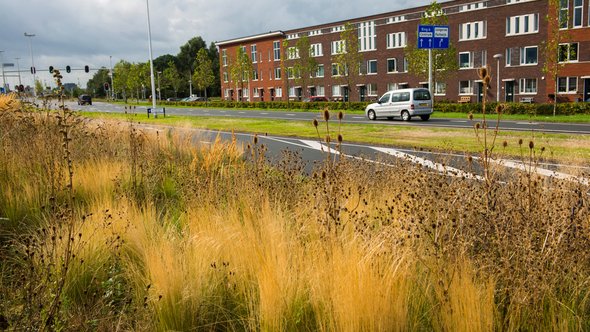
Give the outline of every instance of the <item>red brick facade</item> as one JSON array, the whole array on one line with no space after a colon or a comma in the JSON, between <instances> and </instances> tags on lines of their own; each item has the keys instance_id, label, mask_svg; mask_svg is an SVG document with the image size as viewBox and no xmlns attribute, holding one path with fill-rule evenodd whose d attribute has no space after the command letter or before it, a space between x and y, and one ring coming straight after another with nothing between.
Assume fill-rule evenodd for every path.
<instances>
[{"instance_id":1,"label":"red brick facade","mask_svg":"<svg viewBox=\"0 0 590 332\"><path fill-rule=\"evenodd\" d=\"M229 58L235 55L238 47L245 47L249 57L254 44L257 52L254 67L257 73L250 78L244 99L254 101L297 99L312 95L321 95L333 100L373 100L388 90L395 88L427 86L426 74L421 77L408 73L404 49L407 44L416 44L418 26L427 6L325 24L234 39L217 43L220 50L222 87L222 97L235 100L241 93L230 77L225 83L224 74L230 67L224 65L224 53ZM482 85L477 75L477 68L488 65L493 79L487 96L492 100L523 102L551 102L556 87L555 80L544 73L545 57L544 52L549 33L547 17L549 10L547 0L497 0L479 1L457 0L441 3L449 21L450 39L457 52L456 56L461 68L441 82L436 82L432 89L437 100L478 102L482 97ZM568 16L568 29L562 30L576 52L559 67L558 101L587 100L590 96L590 0L569 0L568 6L561 11ZM340 41L342 27L349 22L356 26L363 57L361 74L350 87L332 69L335 57L332 50L335 42ZM323 76L306 79L303 87L300 80L287 78L287 68L293 66L294 60L288 59L283 44L285 40L289 49L303 36L307 36L315 59L323 69ZM280 59L276 59L276 45L280 46Z\"/></svg>"}]
</instances>

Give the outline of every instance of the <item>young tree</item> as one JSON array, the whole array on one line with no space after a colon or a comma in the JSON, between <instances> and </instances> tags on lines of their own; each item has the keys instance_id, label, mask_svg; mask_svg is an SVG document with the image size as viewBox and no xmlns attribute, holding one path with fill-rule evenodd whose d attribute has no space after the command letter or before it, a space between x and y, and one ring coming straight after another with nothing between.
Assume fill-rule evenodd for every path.
<instances>
[{"instance_id":1,"label":"young tree","mask_svg":"<svg viewBox=\"0 0 590 332\"><path fill-rule=\"evenodd\" d=\"M87 89L90 91L94 91L96 97L104 97L109 95L105 90L104 83L108 83L110 86L110 82L109 71L103 67L99 69L87 83Z\"/></svg>"},{"instance_id":2,"label":"young tree","mask_svg":"<svg viewBox=\"0 0 590 332\"><path fill-rule=\"evenodd\" d=\"M577 50L570 49L569 44L560 44L569 37L566 29L568 28L568 13L559 11L563 0L548 0L548 13L546 17L548 24L548 38L542 47L542 51L545 57L545 61L542 70L549 78L547 86L549 86L552 79L554 91L553 96L553 115L556 115L559 87L558 75L560 70L566 63L569 59L577 57Z\"/></svg>"},{"instance_id":3,"label":"young tree","mask_svg":"<svg viewBox=\"0 0 590 332\"><path fill-rule=\"evenodd\" d=\"M211 87L214 83L215 77L213 70L213 65L208 53L206 49L202 48L197 54L195 64L195 69L193 75L193 80L198 90L204 90L205 94L205 99L207 99L207 88Z\"/></svg>"},{"instance_id":4,"label":"young tree","mask_svg":"<svg viewBox=\"0 0 590 332\"><path fill-rule=\"evenodd\" d=\"M248 56L243 46L239 46L236 51L235 59L229 59L230 63L230 68L229 70L232 80L236 85L236 90L240 88L242 92L242 100L243 98L244 84L249 82L250 76L253 69L252 62Z\"/></svg>"},{"instance_id":5,"label":"young tree","mask_svg":"<svg viewBox=\"0 0 590 332\"><path fill-rule=\"evenodd\" d=\"M349 96L359 77L360 67L363 60L363 55L359 51L358 32L354 25L349 22L345 24L344 29L340 34L342 48L338 54L332 59L336 64L341 75L341 81L347 85L348 89L348 94ZM350 108L350 96L348 102Z\"/></svg>"},{"instance_id":6,"label":"young tree","mask_svg":"<svg viewBox=\"0 0 590 332\"><path fill-rule=\"evenodd\" d=\"M290 95L289 97L290 89L290 82L289 77L290 69L288 66L290 62L288 62L290 55L289 49L290 45L288 40L284 40L282 43L282 52L280 62L280 66L285 87L286 91L283 92L283 95L286 95L287 104L287 108L290 112Z\"/></svg>"},{"instance_id":7,"label":"young tree","mask_svg":"<svg viewBox=\"0 0 590 332\"><path fill-rule=\"evenodd\" d=\"M128 80L131 67L131 64L126 61L122 60L115 65L114 70L114 74L113 78L115 87L122 95L123 99L127 102L127 98L129 97L130 93L128 86Z\"/></svg>"},{"instance_id":8,"label":"young tree","mask_svg":"<svg viewBox=\"0 0 590 332\"><path fill-rule=\"evenodd\" d=\"M164 81L166 86L170 86L174 90L175 96L176 97L178 97L178 92L179 90L182 85L182 81L180 75L174 62L169 60L168 65L165 69L164 68L163 75Z\"/></svg>"},{"instance_id":9,"label":"young tree","mask_svg":"<svg viewBox=\"0 0 590 332\"><path fill-rule=\"evenodd\" d=\"M318 63L312 55L311 52L311 46L309 40L307 36L301 36L297 41L295 47L298 57L295 57L293 69L295 74L296 81L301 85L303 93L303 97L307 96L306 95L307 89L308 84L312 82L313 76L316 72Z\"/></svg>"},{"instance_id":10,"label":"young tree","mask_svg":"<svg viewBox=\"0 0 590 332\"><path fill-rule=\"evenodd\" d=\"M448 49L433 49L432 54L433 62L432 67L433 71L432 75L433 81L433 86L437 82L445 80L450 74L455 73L458 69L457 50L451 42ZM428 50L422 49L418 49L415 41L408 43L404 51L405 55L408 60L408 71L422 79L428 79L428 74L429 63L428 54ZM420 22L423 25L448 25L448 17L444 13L441 6L434 0L426 11ZM435 86L429 87L432 92Z\"/></svg>"}]
</instances>

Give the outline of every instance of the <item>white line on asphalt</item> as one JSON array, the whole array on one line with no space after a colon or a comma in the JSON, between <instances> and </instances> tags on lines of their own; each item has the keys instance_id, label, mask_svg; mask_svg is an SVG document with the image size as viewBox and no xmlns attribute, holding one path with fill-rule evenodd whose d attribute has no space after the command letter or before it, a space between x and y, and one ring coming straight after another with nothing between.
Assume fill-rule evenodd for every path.
<instances>
[{"instance_id":1,"label":"white line on asphalt","mask_svg":"<svg viewBox=\"0 0 590 332\"><path fill-rule=\"evenodd\" d=\"M532 170L533 172L543 176L556 178L558 179L571 181L580 183L584 185L590 185L590 180L586 179L588 178L578 177L564 173L550 170L542 168L534 167ZM523 171L529 171L524 163L505 160L490 160L493 162L505 167L517 169Z\"/></svg>"},{"instance_id":2,"label":"white line on asphalt","mask_svg":"<svg viewBox=\"0 0 590 332\"><path fill-rule=\"evenodd\" d=\"M262 115L267 115L269 113L259 113Z\"/></svg>"},{"instance_id":3,"label":"white line on asphalt","mask_svg":"<svg viewBox=\"0 0 590 332\"><path fill-rule=\"evenodd\" d=\"M295 116L295 114L285 114L288 116Z\"/></svg>"},{"instance_id":4,"label":"white line on asphalt","mask_svg":"<svg viewBox=\"0 0 590 332\"><path fill-rule=\"evenodd\" d=\"M364 119L364 117L356 116L351 117L354 119Z\"/></svg>"},{"instance_id":5,"label":"white line on asphalt","mask_svg":"<svg viewBox=\"0 0 590 332\"><path fill-rule=\"evenodd\" d=\"M516 122L516 124L521 125L537 125L540 123L530 122Z\"/></svg>"}]
</instances>

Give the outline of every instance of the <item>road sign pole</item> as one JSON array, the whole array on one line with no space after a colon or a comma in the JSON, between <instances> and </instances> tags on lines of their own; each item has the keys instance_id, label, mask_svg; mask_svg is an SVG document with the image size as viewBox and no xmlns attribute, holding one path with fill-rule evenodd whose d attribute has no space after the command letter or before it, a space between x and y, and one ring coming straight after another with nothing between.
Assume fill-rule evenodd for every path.
<instances>
[{"instance_id":1,"label":"road sign pole","mask_svg":"<svg viewBox=\"0 0 590 332\"><path fill-rule=\"evenodd\" d=\"M433 79L432 75L433 71L433 62L432 49L428 49L428 56L429 60L428 71L428 83L429 87L428 88L432 96L433 94ZM432 98L433 100L434 102L434 98Z\"/></svg>"}]
</instances>

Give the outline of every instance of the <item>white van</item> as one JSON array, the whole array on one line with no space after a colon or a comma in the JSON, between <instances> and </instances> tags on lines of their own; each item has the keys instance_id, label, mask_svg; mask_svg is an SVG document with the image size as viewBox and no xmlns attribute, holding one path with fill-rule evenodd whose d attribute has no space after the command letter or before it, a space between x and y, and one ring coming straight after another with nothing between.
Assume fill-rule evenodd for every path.
<instances>
[{"instance_id":1,"label":"white van","mask_svg":"<svg viewBox=\"0 0 590 332\"><path fill-rule=\"evenodd\" d=\"M412 88L408 89L393 90L386 93L379 99L377 103L373 103L367 106L365 110L366 116L371 120L375 120L380 117L384 117L391 119L398 117L405 121L409 121L414 116L419 116L423 121L427 121L433 112L433 106L432 97L428 89L422 88Z\"/></svg>"}]
</instances>

